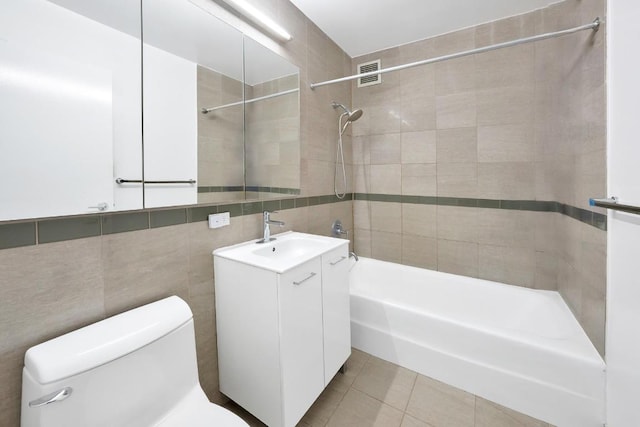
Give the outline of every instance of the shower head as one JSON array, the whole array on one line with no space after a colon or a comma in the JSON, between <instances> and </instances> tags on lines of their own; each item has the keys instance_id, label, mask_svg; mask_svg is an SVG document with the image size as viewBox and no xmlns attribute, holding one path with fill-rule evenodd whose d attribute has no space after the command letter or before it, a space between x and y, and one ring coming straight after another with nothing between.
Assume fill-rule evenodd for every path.
<instances>
[{"instance_id":1,"label":"shower head","mask_svg":"<svg viewBox=\"0 0 640 427\"><path fill-rule=\"evenodd\" d=\"M353 122L357 120L363 115L363 111L360 109L355 109L354 111L350 112L347 118L347 122Z\"/></svg>"},{"instance_id":2,"label":"shower head","mask_svg":"<svg viewBox=\"0 0 640 427\"><path fill-rule=\"evenodd\" d=\"M334 109L339 108L341 108L347 116L346 124L347 123L353 122L357 120L362 116L363 112L361 109L357 109L353 111L350 110L342 104L341 104L334 101L333 100L332 105Z\"/></svg>"}]
</instances>

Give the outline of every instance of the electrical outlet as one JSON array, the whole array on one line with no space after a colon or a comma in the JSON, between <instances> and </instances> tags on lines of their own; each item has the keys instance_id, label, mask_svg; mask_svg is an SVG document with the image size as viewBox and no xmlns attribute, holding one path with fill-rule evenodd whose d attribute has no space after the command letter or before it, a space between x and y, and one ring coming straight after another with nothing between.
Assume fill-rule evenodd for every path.
<instances>
[{"instance_id":1,"label":"electrical outlet","mask_svg":"<svg viewBox=\"0 0 640 427\"><path fill-rule=\"evenodd\" d=\"M224 213L212 214L208 216L208 225L210 229L218 228L230 225L230 212L222 212Z\"/></svg>"}]
</instances>

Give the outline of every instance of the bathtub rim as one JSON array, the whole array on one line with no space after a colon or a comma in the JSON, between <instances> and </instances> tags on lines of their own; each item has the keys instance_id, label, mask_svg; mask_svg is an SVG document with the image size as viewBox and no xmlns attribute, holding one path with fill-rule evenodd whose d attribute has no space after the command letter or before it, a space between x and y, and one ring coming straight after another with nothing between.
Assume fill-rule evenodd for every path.
<instances>
[{"instance_id":1,"label":"bathtub rim","mask_svg":"<svg viewBox=\"0 0 640 427\"><path fill-rule=\"evenodd\" d=\"M510 287L519 291L556 294L554 298L562 303L566 313L570 315L582 334L580 338L589 344L590 354L583 355L572 352L550 351L549 346L537 345L538 349L568 358L564 363L569 363L573 360L579 361L581 366L575 373L585 368L589 376L588 386L577 386L573 389L564 386L562 381L557 382L549 381L549 376L538 378L526 375L526 370L519 372L486 363L486 359L473 360L463 353L457 354L412 338L406 334L394 334L393 328L382 330L376 327L377 322L367 323L366 316L360 318L359 310L352 310L352 339L354 347L378 357L520 412L560 427L602 427L605 418L604 399L604 386L606 375L606 364L559 293L554 291L531 289L431 270L427 270L432 274L445 275L454 279L461 277L468 281L481 281L493 286ZM451 324L451 317L436 315L399 303L383 301L378 297L350 289L351 297L360 299L363 304L385 304L398 310L406 310L417 316L427 316ZM513 341L513 335L502 336L492 331L463 322L454 322L456 326L484 334L489 333ZM444 360L444 366L453 367L451 372L439 372L436 366L422 366L423 361L417 359L432 360ZM478 378L484 378L489 384L482 384L472 378L461 378L459 372L476 372ZM419 267L407 266L363 257L368 262L389 264L405 268L424 270ZM503 385L502 389L494 390L494 384ZM532 346L532 342L524 340L523 345ZM569 387L572 382L563 382Z\"/></svg>"},{"instance_id":2,"label":"bathtub rim","mask_svg":"<svg viewBox=\"0 0 640 427\"><path fill-rule=\"evenodd\" d=\"M558 291L534 289L493 281L465 276L418 267L405 265L361 256L359 260L365 260L364 264L371 263L380 263L384 265L398 266L416 271L424 271L438 276L442 275L450 279L461 279L466 282L477 281L482 285L486 285L515 292L537 294L542 294L553 297L556 302L561 302L565 313L571 316L570 321L573 329L571 336L572 340L578 338L587 344L588 349L591 354L565 351L552 347L546 347L541 343L534 340L527 340L520 337L503 332L503 328L496 330L490 330L467 321L456 321L442 314L429 312L410 305L405 305L396 302L384 301L384 304L389 305L397 309L403 309L418 315L422 315L442 321L451 322L482 333L488 333L524 344L551 351L563 355L567 355L588 362L594 363L606 369L606 363L578 321L563 297ZM379 300L357 289L355 291L351 285L351 275L355 266L361 261L356 261L350 268L350 295L354 295L377 303ZM542 336L545 340L554 341L554 339Z\"/></svg>"}]
</instances>

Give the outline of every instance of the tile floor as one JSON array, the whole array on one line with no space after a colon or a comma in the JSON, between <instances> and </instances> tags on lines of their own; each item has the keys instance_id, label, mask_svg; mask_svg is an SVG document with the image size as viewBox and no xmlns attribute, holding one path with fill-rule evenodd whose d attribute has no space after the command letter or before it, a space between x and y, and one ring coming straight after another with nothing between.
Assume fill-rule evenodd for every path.
<instances>
[{"instance_id":1,"label":"tile floor","mask_svg":"<svg viewBox=\"0 0 640 427\"><path fill-rule=\"evenodd\" d=\"M299 427L442 427L554 427L548 424L493 403L481 398L354 349L343 374L338 373L329 385L299 423ZM231 401L226 407L239 415L253 427L261 427L265 425Z\"/></svg>"}]
</instances>

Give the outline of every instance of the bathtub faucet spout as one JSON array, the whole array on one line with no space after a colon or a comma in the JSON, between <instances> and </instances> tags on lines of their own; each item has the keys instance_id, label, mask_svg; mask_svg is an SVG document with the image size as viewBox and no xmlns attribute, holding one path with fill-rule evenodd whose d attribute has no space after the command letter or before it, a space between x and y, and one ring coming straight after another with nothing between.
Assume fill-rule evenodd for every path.
<instances>
[{"instance_id":1,"label":"bathtub faucet spout","mask_svg":"<svg viewBox=\"0 0 640 427\"><path fill-rule=\"evenodd\" d=\"M354 258L356 262L360 260L359 259L355 252L349 252L349 257L353 257Z\"/></svg>"}]
</instances>

